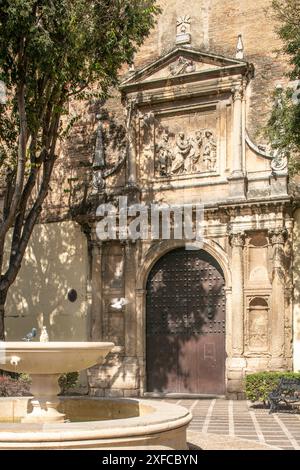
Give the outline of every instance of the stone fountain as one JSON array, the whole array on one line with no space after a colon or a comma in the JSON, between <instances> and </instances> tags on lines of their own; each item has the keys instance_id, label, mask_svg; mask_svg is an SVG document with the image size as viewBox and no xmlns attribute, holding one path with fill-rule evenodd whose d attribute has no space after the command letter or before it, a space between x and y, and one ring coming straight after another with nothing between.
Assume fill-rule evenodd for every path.
<instances>
[{"instance_id":1,"label":"stone fountain","mask_svg":"<svg viewBox=\"0 0 300 470\"><path fill-rule=\"evenodd\" d=\"M13 372L30 374L32 380L31 389L32 397L0 398L0 450L7 449L174 449L182 450L186 448L186 429L193 416L184 408L155 401L131 399L102 399L87 397L62 398L57 396L59 391L58 378L63 373L83 370L97 364L101 364L114 346L114 343L86 342L0 342L0 369Z\"/></svg>"},{"instance_id":2,"label":"stone fountain","mask_svg":"<svg viewBox=\"0 0 300 470\"><path fill-rule=\"evenodd\" d=\"M25 373L31 375L31 384L30 391L34 397L31 401L33 410L25 415L21 421L24 423L35 423L64 422L66 415L58 411L59 400L57 395L61 391L58 382L59 376L64 373L83 370L88 368L96 364L101 364L114 345L113 343L80 342L2 342L2 360L0 357L0 368L7 371L21 373Z\"/></svg>"}]
</instances>

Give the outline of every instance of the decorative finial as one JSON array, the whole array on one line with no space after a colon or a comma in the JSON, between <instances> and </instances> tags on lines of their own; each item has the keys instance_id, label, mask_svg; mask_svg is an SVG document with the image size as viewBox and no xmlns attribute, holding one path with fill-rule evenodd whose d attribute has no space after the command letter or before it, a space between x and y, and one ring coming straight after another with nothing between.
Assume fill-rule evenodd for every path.
<instances>
[{"instance_id":1,"label":"decorative finial","mask_svg":"<svg viewBox=\"0 0 300 470\"><path fill-rule=\"evenodd\" d=\"M129 70L128 68L129 73L134 73L135 71L135 66L133 61L129 66Z\"/></svg>"},{"instance_id":2,"label":"decorative finial","mask_svg":"<svg viewBox=\"0 0 300 470\"><path fill-rule=\"evenodd\" d=\"M96 132L96 137L95 150L93 164L93 169L96 170L104 168L105 164L104 152L103 137L103 131L101 119L101 115L97 113L96 118L97 122L98 120L98 124Z\"/></svg>"},{"instance_id":3,"label":"decorative finial","mask_svg":"<svg viewBox=\"0 0 300 470\"><path fill-rule=\"evenodd\" d=\"M239 34L238 37L237 45L236 50L236 59L243 60L244 58L244 47L242 38L242 34Z\"/></svg>"},{"instance_id":4,"label":"decorative finial","mask_svg":"<svg viewBox=\"0 0 300 470\"><path fill-rule=\"evenodd\" d=\"M177 22L176 43L176 44L180 45L189 44L191 43L191 19L189 15L186 15L178 17Z\"/></svg>"}]
</instances>

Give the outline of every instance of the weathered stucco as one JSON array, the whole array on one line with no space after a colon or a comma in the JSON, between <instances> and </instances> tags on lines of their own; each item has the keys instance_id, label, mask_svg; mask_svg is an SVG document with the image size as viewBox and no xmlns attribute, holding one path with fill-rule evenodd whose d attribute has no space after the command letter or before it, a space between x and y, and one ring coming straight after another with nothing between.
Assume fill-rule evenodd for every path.
<instances>
[{"instance_id":1,"label":"weathered stucco","mask_svg":"<svg viewBox=\"0 0 300 470\"><path fill-rule=\"evenodd\" d=\"M35 326L40 331L42 325L46 326L50 340L85 340L88 335L87 315L88 308L86 288L87 270L87 248L86 239L81 231L80 226L73 222L36 225L23 261L21 270L8 296L6 311L6 331L8 340L19 340ZM74 288L77 292L77 300L73 302L68 301L68 292Z\"/></svg>"}]
</instances>

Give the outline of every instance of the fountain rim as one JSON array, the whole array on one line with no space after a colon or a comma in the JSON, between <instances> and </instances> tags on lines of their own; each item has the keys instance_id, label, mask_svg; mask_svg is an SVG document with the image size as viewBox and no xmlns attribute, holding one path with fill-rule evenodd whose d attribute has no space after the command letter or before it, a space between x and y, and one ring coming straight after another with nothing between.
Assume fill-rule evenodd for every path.
<instances>
[{"instance_id":1,"label":"fountain rim","mask_svg":"<svg viewBox=\"0 0 300 470\"><path fill-rule=\"evenodd\" d=\"M37 351L66 350L94 350L111 349L116 345L111 342L87 342L89 341L81 342L63 341L35 342L11 341L7 342L2 340L0 343L0 350L4 349L7 351Z\"/></svg>"},{"instance_id":2,"label":"fountain rim","mask_svg":"<svg viewBox=\"0 0 300 470\"><path fill-rule=\"evenodd\" d=\"M142 437L146 434L151 435L167 431L171 431L188 425L192 419L191 413L185 408L181 406L173 404L156 402L151 400L135 399L128 399L96 398L100 401L110 401L116 403L137 402L154 408L154 412L141 416L122 419L90 421L85 421L66 423L25 424L13 423L8 425L12 427L11 431L4 430L0 428L0 446L6 443L42 443L47 442L52 443L60 441L69 442L116 438ZM86 399L96 399L93 397L86 397ZM78 400L81 397L73 397Z\"/></svg>"}]
</instances>

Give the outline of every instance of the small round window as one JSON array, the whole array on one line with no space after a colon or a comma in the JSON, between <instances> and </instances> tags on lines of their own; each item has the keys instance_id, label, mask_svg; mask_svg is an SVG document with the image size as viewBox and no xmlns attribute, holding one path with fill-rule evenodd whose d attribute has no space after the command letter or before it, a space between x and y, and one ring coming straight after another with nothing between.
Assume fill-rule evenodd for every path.
<instances>
[{"instance_id":1,"label":"small round window","mask_svg":"<svg viewBox=\"0 0 300 470\"><path fill-rule=\"evenodd\" d=\"M77 291L75 289L71 289L70 291L69 289L68 296L68 300L71 302L75 302L77 299Z\"/></svg>"}]
</instances>

